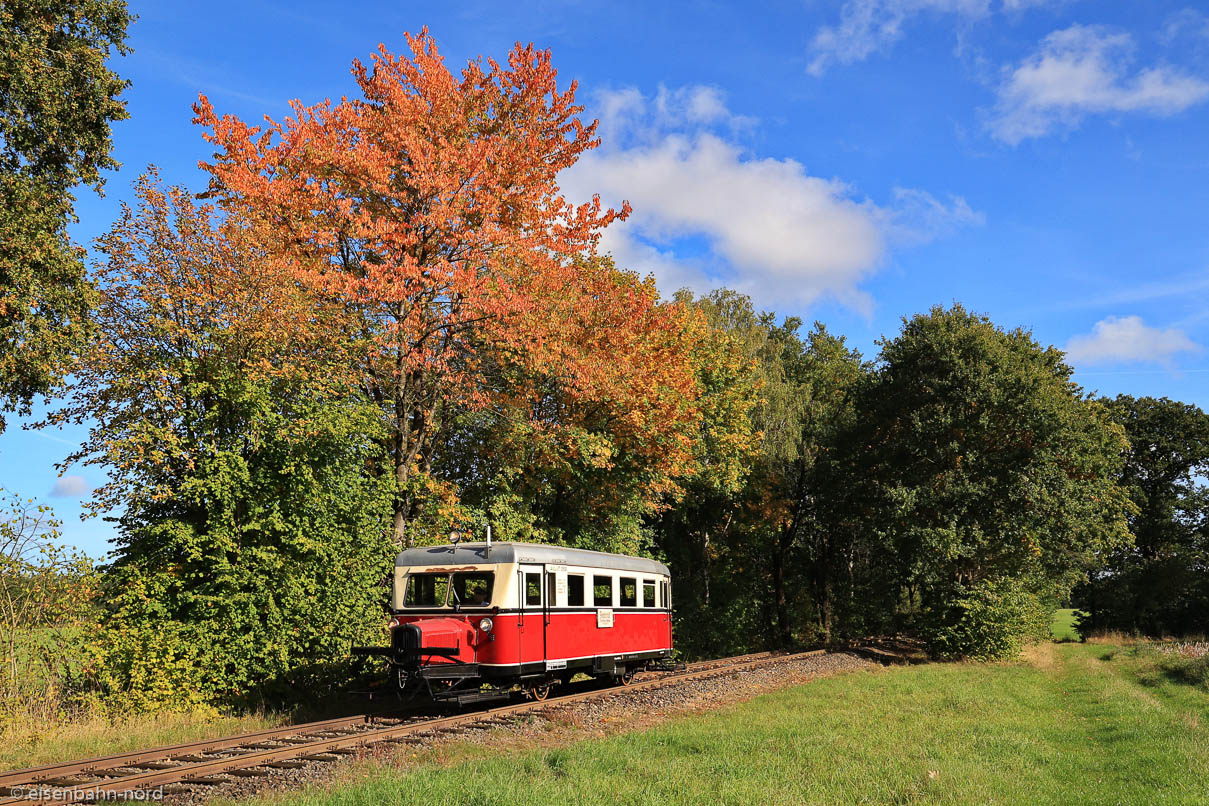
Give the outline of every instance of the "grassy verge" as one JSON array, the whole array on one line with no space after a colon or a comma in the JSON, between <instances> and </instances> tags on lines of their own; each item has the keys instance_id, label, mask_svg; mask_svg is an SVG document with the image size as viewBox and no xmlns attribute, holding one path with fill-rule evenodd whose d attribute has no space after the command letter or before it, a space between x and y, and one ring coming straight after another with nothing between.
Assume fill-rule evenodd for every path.
<instances>
[{"instance_id":1,"label":"grassy verge","mask_svg":"<svg viewBox=\"0 0 1209 806\"><path fill-rule=\"evenodd\" d=\"M0 770L21 768L218 737L286 724L286 716L279 714L260 714L244 716L209 716L185 714L159 714L143 716L126 716L116 725L113 719L103 716L33 722L28 716L6 725L0 737Z\"/></svg>"},{"instance_id":2,"label":"grassy verge","mask_svg":"<svg viewBox=\"0 0 1209 806\"><path fill-rule=\"evenodd\" d=\"M1099 645L1047 643L1031 651L1028 662L995 665L933 664L835 676L700 716L682 718L657 728L553 749L510 754L500 748L477 748L480 759L445 767L425 763L406 769L365 762L330 786L279 795L267 802L311 806L335 804L660 804L937 803L942 804L1209 803L1209 703L1209 692L1156 671L1155 658Z\"/></svg>"},{"instance_id":3,"label":"grassy verge","mask_svg":"<svg viewBox=\"0 0 1209 806\"><path fill-rule=\"evenodd\" d=\"M1081 641L1081 636L1076 626L1080 611L1073 609L1059 609L1055 611L1051 625L1051 633L1056 641Z\"/></svg>"}]
</instances>

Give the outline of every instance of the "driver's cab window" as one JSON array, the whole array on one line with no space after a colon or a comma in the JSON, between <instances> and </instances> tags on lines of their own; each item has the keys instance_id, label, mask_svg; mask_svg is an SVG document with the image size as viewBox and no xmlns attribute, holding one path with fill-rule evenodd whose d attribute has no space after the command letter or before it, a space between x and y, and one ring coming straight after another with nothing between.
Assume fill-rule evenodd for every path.
<instances>
[{"instance_id":1,"label":"driver's cab window","mask_svg":"<svg viewBox=\"0 0 1209 806\"><path fill-rule=\"evenodd\" d=\"M409 575L407 580L403 605L407 607L445 607L448 585L448 574L442 573L419 573Z\"/></svg>"},{"instance_id":2,"label":"driver's cab window","mask_svg":"<svg viewBox=\"0 0 1209 806\"><path fill-rule=\"evenodd\" d=\"M452 577L452 595L449 604L464 607L486 607L490 605L492 597L493 574L488 572L481 573L454 573Z\"/></svg>"}]
</instances>

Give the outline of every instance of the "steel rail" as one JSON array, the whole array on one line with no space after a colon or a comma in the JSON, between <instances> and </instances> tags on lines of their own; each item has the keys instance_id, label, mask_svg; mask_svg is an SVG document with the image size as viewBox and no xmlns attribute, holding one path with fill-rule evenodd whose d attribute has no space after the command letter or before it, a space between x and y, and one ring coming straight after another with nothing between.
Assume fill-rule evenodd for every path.
<instances>
[{"instance_id":1,"label":"steel rail","mask_svg":"<svg viewBox=\"0 0 1209 806\"><path fill-rule=\"evenodd\" d=\"M0 773L0 787L26 784L88 772L169 759L174 756L227 749L241 745L309 732L333 729L368 723L374 719L399 713L397 709L392 711L335 718L208 740L199 740L189 743L151 748L112 755L9 771Z\"/></svg>"},{"instance_id":2,"label":"steel rail","mask_svg":"<svg viewBox=\"0 0 1209 806\"><path fill-rule=\"evenodd\" d=\"M336 753L355 747L395 740L414 734L437 732L526 712L549 710L578 701L673 685L690 680L725 675L768 664L823 654L825 649L807 652L787 654L763 653L737 658L738 662L718 662L706 667L667 674L625 685L574 693L541 701L529 701L462 714L376 728L341 736L333 736L201 761L189 761L174 767L124 774L92 782L57 785L50 783L69 775L68 768L77 773L111 769L123 766L117 760L133 764L164 760L183 754L205 752L199 742L142 752L144 756L158 752L162 754L155 759L132 760L138 752L6 773L6 780L21 774L38 774L38 778L21 780L24 790L53 789L58 802L78 802L117 793L128 793L170 783L187 784L193 779L290 760ZM225 744L208 750L233 750L271 738L281 738L370 722L367 714L254 733L211 742ZM11 795L11 788L19 784L7 784L10 794L0 798L0 804L30 803L32 799L19 795Z\"/></svg>"}]
</instances>

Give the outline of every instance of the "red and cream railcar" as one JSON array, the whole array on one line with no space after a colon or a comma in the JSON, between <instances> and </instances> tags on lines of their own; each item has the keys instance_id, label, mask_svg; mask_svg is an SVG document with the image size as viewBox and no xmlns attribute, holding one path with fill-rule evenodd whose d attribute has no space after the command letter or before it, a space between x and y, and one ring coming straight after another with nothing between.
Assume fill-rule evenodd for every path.
<instances>
[{"instance_id":1,"label":"red and cream railcar","mask_svg":"<svg viewBox=\"0 0 1209 806\"><path fill-rule=\"evenodd\" d=\"M671 583L667 565L647 559L546 545L496 541L409 549L398 554L392 588L391 646L387 654L402 687L423 686L439 698L469 701L519 685L542 698L553 683L569 681L576 672L627 683L636 671L668 659L672 651Z\"/></svg>"}]
</instances>

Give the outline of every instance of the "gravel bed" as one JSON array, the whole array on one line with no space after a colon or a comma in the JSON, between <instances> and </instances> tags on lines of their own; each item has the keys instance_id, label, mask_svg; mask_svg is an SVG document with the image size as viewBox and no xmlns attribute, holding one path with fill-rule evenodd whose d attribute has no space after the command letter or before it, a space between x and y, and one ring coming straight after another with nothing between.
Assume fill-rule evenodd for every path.
<instances>
[{"instance_id":1,"label":"gravel bed","mask_svg":"<svg viewBox=\"0 0 1209 806\"><path fill-rule=\"evenodd\" d=\"M650 689L633 691L622 688L611 690L610 695L552 707L539 713L524 713L487 726L471 726L450 734L410 736L402 742L384 742L356 749L356 753L325 762L317 760L292 769L276 769L258 778L230 776L230 782L206 786L181 787L177 785L164 788L164 802L176 806L202 806L215 798L238 799L322 783L347 774L353 761L372 759L404 769L428 763L452 763L482 755L481 747L489 747L495 752L518 752L647 728L678 715L702 712L831 674L880 665L866 652L839 652L773 663L741 672ZM894 659L892 653L875 653L887 660Z\"/></svg>"}]
</instances>

